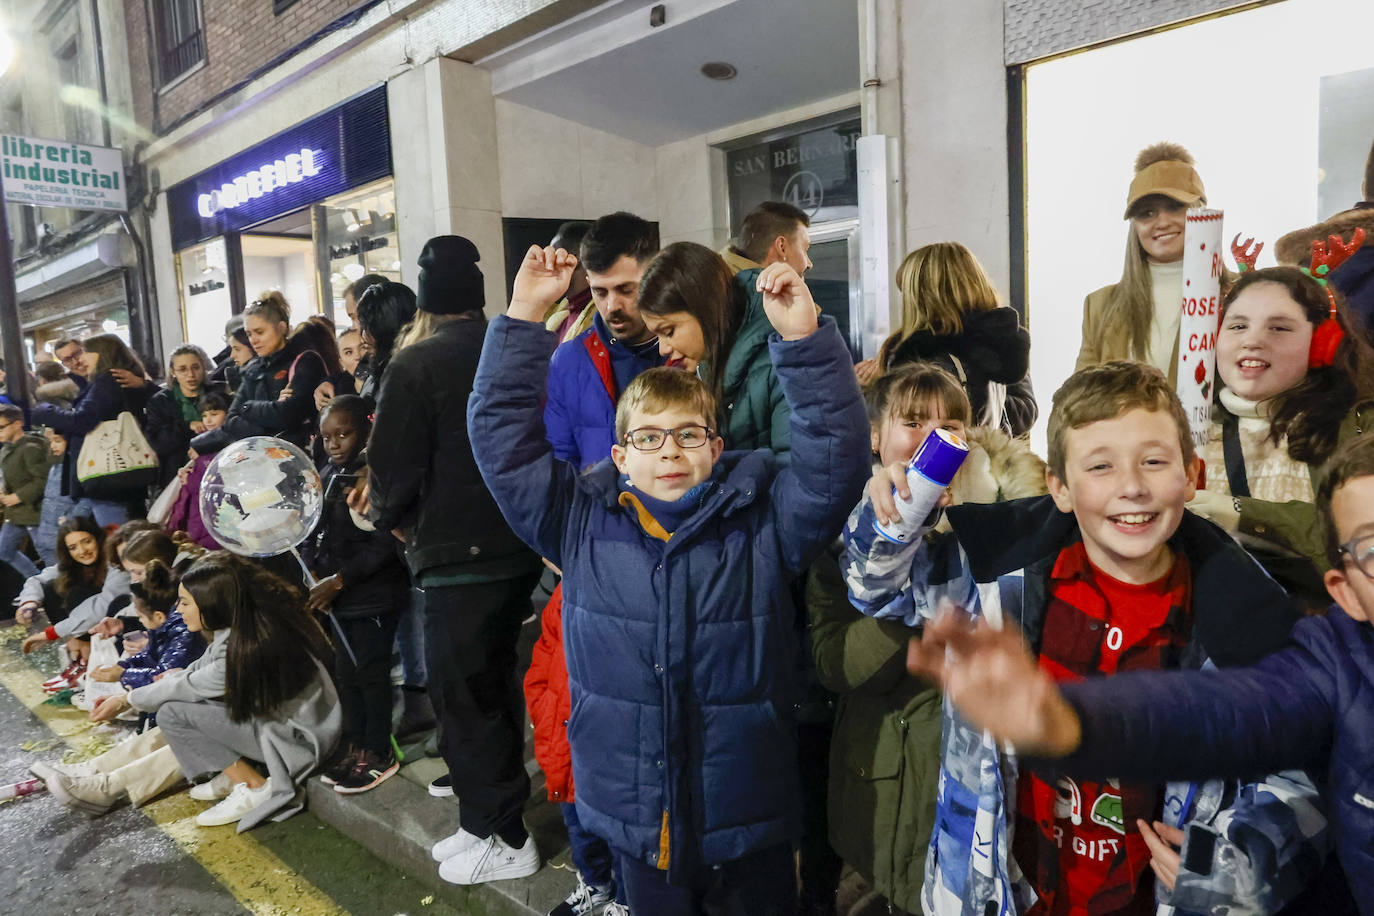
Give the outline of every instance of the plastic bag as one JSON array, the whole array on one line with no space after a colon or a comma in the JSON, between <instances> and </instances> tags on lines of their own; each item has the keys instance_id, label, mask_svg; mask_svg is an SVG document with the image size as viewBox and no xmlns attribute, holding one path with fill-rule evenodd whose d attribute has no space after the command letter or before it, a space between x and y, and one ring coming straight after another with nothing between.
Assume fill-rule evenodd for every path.
<instances>
[{"instance_id":1,"label":"plastic bag","mask_svg":"<svg viewBox=\"0 0 1374 916\"><path fill-rule=\"evenodd\" d=\"M173 478L157 497L146 514L147 519L158 524L165 525L183 487L183 483L180 475Z\"/></svg>"}]
</instances>

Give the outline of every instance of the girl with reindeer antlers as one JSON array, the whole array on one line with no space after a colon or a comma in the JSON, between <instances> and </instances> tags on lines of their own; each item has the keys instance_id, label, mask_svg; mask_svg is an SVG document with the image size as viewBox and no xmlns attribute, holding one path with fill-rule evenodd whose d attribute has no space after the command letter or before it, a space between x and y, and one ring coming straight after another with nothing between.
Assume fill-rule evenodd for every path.
<instances>
[{"instance_id":1,"label":"girl with reindeer antlers","mask_svg":"<svg viewBox=\"0 0 1374 916\"><path fill-rule=\"evenodd\" d=\"M1293 594L1321 609L1329 602L1321 578L1328 566L1322 529L1313 503L1321 465L1341 442L1374 427L1374 352L1326 276L1362 246L1365 231L1358 229L1347 244L1338 236L1313 243L1310 269L1284 266L1255 270L1255 262L1264 245L1232 243L1241 276L1225 296L1216 347L1218 384L1210 443L1200 451L1207 469L1206 489L1199 489L1189 508L1229 530Z\"/></svg>"}]
</instances>

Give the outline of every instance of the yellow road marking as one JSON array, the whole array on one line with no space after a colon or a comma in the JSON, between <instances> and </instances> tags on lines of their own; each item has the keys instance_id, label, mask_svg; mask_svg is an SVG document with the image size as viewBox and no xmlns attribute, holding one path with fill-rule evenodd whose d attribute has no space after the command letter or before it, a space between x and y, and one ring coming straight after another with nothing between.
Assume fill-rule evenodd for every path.
<instances>
[{"instance_id":1,"label":"yellow road marking","mask_svg":"<svg viewBox=\"0 0 1374 916\"><path fill-rule=\"evenodd\" d=\"M348 911L247 834L238 834L233 826L201 828L193 818L206 807L182 792L160 798L140 809L188 855L195 859L248 911L259 916L347 916ZM10 651L0 651L0 684L68 745L76 748L90 727L86 713L68 706L47 706L36 671Z\"/></svg>"}]
</instances>

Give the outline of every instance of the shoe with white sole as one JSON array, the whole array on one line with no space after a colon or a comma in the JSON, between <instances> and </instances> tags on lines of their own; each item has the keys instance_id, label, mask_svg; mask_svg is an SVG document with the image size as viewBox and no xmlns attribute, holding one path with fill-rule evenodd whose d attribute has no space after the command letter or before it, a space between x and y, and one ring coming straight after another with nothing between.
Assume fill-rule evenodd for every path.
<instances>
[{"instance_id":1,"label":"shoe with white sole","mask_svg":"<svg viewBox=\"0 0 1374 916\"><path fill-rule=\"evenodd\" d=\"M439 877L450 883L461 885L476 885L498 880L506 880L530 876L536 873L542 864L533 837L528 837L520 848L511 848L494 832L490 837L468 846L456 855L442 862L439 868Z\"/></svg>"},{"instance_id":2,"label":"shoe with white sole","mask_svg":"<svg viewBox=\"0 0 1374 916\"><path fill-rule=\"evenodd\" d=\"M236 783L228 796L213 807L203 812L196 818L197 824L203 827L220 826L235 823L250 812L267 801L272 792L270 777L258 789L250 789L246 783Z\"/></svg>"},{"instance_id":3,"label":"shoe with white sole","mask_svg":"<svg viewBox=\"0 0 1374 916\"><path fill-rule=\"evenodd\" d=\"M454 793L451 774L446 772L441 776L437 777L429 783L427 791L430 796L435 797L452 797Z\"/></svg>"},{"instance_id":4,"label":"shoe with white sole","mask_svg":"<svg viewBox=\"0 0 1374 916\"><path fill-rule=\"evenodd\" d=\"M601 916L632 916L628 905L616 902L610 902L602 912Z\"/></svg>"},{"instance_id":5,"label":"shoe with white sole","mask_svg":"<svg viewBox=\"0 0 1374 916\"><path fill-rule=\"evenodd\" d=\"M29 768L30 773L39 778L45 778L40 770L45 769L51 772L59 773L73 778L97 775L103 771L97 769L92 759L71 764L57 763L46 764L42 763L34 763Z\"/></svg>"},{"instance_id":6,"label":"shoe with white sole","mask_svg":"<svg viewBox=\"0 0 1374 916\"><path fill-rule=\"evenodd\" d=\"M582 876L577 874L577 885L564 901L550 911L546 916L591 916L601 911L604 906L613 901L614 893L612 886L588 885Z\"/></svg>"},{"instance_id":7,"label":"shoe with white sole","mask_svg":"<svg viewBox=\"0 0 1374 916\"><path fill-rule=\"evenodd\" d=\"M433 859L438 862L442 862L457 855L470 845L484 842L481 838L460 828L457 832L439 841L432 847L431 854Z\"/></svg>"},{"instance_id":8,"label":"shoe with white sole","mask_svg":"<svg viewBox=\"0 0 1374 916\"><path fill-rule=\"evenodd\" d=\"M232 792L234 785L230 779L222 772L209 780L192 786L188 793L191 798L200 801L217 801L227 798Z\"/></svg>"},{"instance_id":9,"label":"shoe with white sole","mask_svg":"<svg viewBox=\"0 0 1374 916\"><path fill-rule=\"evenodd\" d=\"M44 782L50 794L64 805L92 816L105 814L121 801L124 796L123 790L113 785L111 779L107 774L79 777L71 777L56 771L50 771L50 775L44 776Z\"/></svg>"}]
</instances>

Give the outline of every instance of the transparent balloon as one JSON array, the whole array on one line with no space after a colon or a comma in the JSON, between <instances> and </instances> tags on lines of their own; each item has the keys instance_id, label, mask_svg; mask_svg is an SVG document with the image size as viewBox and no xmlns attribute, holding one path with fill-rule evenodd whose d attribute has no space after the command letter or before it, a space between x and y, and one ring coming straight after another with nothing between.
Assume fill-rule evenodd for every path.
<instances>
[{"instance_id":1,"label":"transparent balloon","mask_svg":"<svg viewBox=\"0 0 1374 916\"><path fill-rule=\"evenodd\" d=\"M233 553L262 558L292 551L315 529L323 510L323 488L319 474L307 454L297 446L279 438L262 436L239 440L221 450L205 471L200 490L200 516L211 535Z\"/></svg>"}]
</instances>

